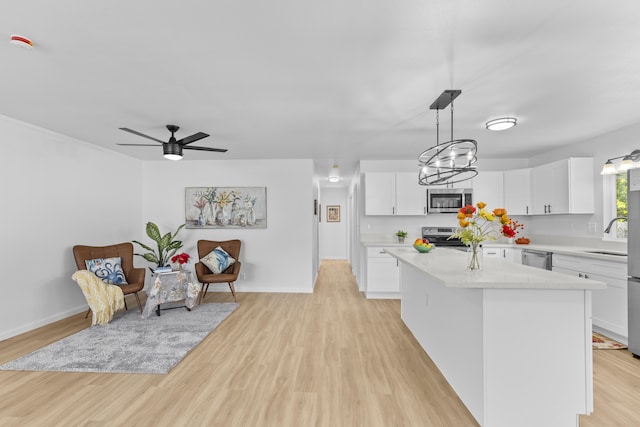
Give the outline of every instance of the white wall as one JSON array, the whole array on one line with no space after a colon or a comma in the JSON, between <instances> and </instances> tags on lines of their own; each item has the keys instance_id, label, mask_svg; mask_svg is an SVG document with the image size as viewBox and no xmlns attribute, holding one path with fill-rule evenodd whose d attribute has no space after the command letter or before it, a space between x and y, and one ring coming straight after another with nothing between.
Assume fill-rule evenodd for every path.
<instances>
[{"instance_id":1,"label":"white wall","mask_svg":"<svg viewBox=\"0 0 640 427\"><path fill-rule=\"evenodd\" d=\"M347 259L347 233L349 217L348 194L348 187L342 187L338 188L321 188L322 208L322 221L320 224L320 259ZM327 222L327 206L333 205L340 206L341 215L340 222Z\"/></svg>"},{"instance_id":2,"label":"white wall","mask_svg":"<svg viewBox=\"0 0 640 427\"><path fill-rule=\"evenodd\" d=\"M185 209L185 187L266 187L267 201L267 229L183 229L178 236L184 243L182 250L197 258L196 240L223 240L239 238L242 242L241 257L242 266L241 277L235 285L238 292L312 292L315 275L313 259L314 231L313 201L314 195L311 186L313 182L313 162L309 160L229 160L203 161L192 160L179 162L157 161L144 163L143 212L144 221L154 221L163 232L173 231L184 221ZM139 225L139 240L146 239L142 221ZM228 291L228 285L218 285L215 290Z\"/></svg>"},{"instance_id":3,"label":"white wall","mask_svg":"<svg viewBox=\"0 0 640 427\"><path fill-rule=\"evenodd\" d=\"M76 269L71 249L74 244L105 245L130 240L139 233L142 212L141 189L142 174L139 161L71 138L4 117L0 115L0 131L6 148L0 160L1 200L0 219L3 229L3 239L0 251L2 270L0 309L0 340L7 338L69 316L86 309L86 302L80 289L70 277Z\"/></svg>"},{"instance_id":4,"label":"white wall","mask_svg":"<svg viewBox=\"0 0 640 427\"><path fill-rule=\"evenodd\" d=\"M79 287L70 277L76 269L71 248L75 244L105 245L137 239L149 242L145 234L145 222L152 219L164 231L172 231L184 221L184 188L191 186L267 186L267 230L183 230L179 236L185 243L184 250L196 257L196 239L219 239L240 238L243 242L241 258L246 279L236 282L237 291L312 292L317 266L317 226L313 212L313 165L311 160L238 160L171 162L164 161L144 162L65 136L8 118L0 116L0 134L11 143L11 153L0 157L1 200L0 221L4 228L3 243L0 253L4 273L0 285L0 340L8 338L86 310L86 302ZM137 257L133 260L137 266L148 266L145 261Z\"/></svg>"}]
</instances>

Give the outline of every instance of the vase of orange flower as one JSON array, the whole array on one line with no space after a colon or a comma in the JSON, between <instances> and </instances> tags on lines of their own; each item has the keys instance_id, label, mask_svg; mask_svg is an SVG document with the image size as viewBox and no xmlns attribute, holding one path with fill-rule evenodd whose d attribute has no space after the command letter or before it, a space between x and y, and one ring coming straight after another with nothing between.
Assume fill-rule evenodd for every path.
<instances>
[{"instance_id":1,"label":"vase of orange flower","mask_svg":"<svg viewBox=\"0 0 640 427\"><path fill-rule=\"evenodd\" d=\"M472 271L481 270L482 258L482 250L481 246L482 242L489 240L496 240L499 231L497 223L503 225L511 223L511 219L507 215L505 208L497 208L492 211L486 209L486 203L480 202L475 205L466 205L460 209L457 216L460 227L450 238L459 238L464 244L468 246L468 257L467 268Z\"/></svg>"}]
</instances>

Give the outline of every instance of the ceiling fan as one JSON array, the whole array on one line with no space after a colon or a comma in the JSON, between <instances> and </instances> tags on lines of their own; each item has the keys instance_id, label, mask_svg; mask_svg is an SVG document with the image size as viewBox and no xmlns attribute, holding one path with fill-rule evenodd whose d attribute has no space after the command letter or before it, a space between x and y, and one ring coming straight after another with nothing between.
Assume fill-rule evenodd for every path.
<instances>
[{"instance_id":1,"label":"ceiling fan","mask_svg":"<svg viewBox=\"0 0 640 427\"><path fill-rule=\"evenodd\" d=\"M169 141L163 141L128 128L123 127L118 129L146 138L147 138L162 144L164 157L170 160L180 160L182 157L182 150L186 149L203 151L222 152L226 152L227 149L204 147L187 145L209 136L209 134L199 132L187 137L177 140L174 135L179 129L179 126L175 125L166 125L167 129L172 133ZM150 144L120 144L122 146L157 146Z\"/></svg>"}]
</instances>

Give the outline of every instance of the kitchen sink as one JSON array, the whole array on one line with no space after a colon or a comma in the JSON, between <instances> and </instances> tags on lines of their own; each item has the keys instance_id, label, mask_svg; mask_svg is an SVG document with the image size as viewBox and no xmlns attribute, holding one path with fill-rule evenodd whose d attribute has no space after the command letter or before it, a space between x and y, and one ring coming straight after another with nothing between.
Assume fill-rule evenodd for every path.
<instances>
[{"instance_id":1,"label":"kitchen sink","mask_svg":"<svg viewBox=\"0 0 640 427\"><path fill-rule=\"evenodd\" d=\"M612 255L615 256L628 256L626 255L628 254L619 252L603 251L585 251L583 252L594 254Z\"/></svg>"}]
</instances>

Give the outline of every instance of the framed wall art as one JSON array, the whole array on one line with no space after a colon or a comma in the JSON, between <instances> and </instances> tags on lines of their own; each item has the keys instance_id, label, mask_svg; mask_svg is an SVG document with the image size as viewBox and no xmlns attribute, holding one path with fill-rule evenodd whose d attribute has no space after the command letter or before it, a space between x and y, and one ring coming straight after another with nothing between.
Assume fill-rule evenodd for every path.
<instances>
[{"instance_id":1,"label":"framed wall art","mask_svg":"<svg viewBox=\"0 0 640 427\"><path fill-rule=\"evenodd\" d=\"M327 210L326 221L329 222L340 222L340 206L338 205L329 205L327 206Z\"/></svg>"},{"instance_id":2,"label":"framed wall art","mask_svg":"<svg viewBox=\"0 0 640 427\"><path fill-rule=\"evenodd\" d=\"M185 192L185 220L186 228L244 228L265 229L267 224L267 210L266 187L186 187Z\"/></svg>"}]
</instances>

